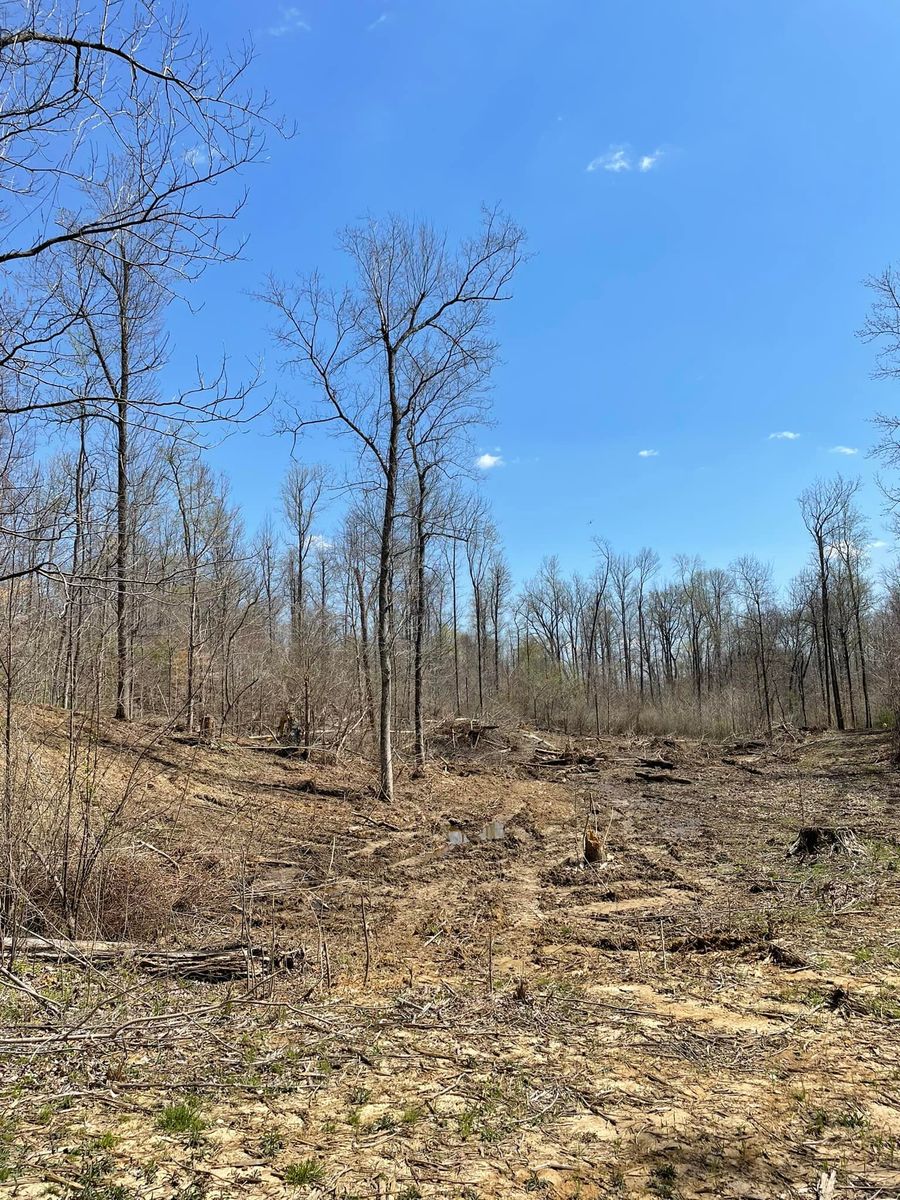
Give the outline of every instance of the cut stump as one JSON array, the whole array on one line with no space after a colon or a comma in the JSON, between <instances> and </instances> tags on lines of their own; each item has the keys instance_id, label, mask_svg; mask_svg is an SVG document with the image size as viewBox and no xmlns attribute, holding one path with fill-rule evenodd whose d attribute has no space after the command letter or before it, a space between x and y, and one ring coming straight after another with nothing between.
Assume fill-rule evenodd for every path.
<instances>
[{"instance_id":1,"label":"cut stump","mask_svg":"<svg viewBox=\"0 0 900 1200\"><path fill-rule=\"evenodd\" d=\"M787 856L800 858L813 857L823 854L836 854L857 855L863 853L863 846L853 830L828 827L812 826L800 828L795 840L787 851Z\"/></svg>"}]
</instances>

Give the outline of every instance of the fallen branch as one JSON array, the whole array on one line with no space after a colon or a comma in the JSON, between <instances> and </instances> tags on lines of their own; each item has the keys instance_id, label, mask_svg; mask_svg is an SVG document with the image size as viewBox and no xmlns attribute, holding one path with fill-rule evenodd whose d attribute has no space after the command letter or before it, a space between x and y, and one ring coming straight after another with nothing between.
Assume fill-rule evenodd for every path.
<instances>
[{"instance_id":1,"label":"fallen branch","mask_svg":"<svg viewBox=\"0 0 900 1200\"><path fill-rule=\"evenodd\" d=\"M59 1006L37 991L25 980L6 968L0 965L0 983L4 984L14 990L20 991L49 1011L56 1017L60 1016L61 1010Z\"/></svg>"},{"instance_id":2,"label":"fallen branch","mask_svg":"<svg viewBox=\"0 0 900 1200\"><path fill-rule=\"evenodd\" d=\"M746 763L743 763L731 757L724 757L722 760L723 764L735 767L753 775L760 776L764 775L763 771Z\"/></svg>"},{"instance_id":3,"label":"fallen branch","mask_svg":"<svg viewBox=\"0 0 900 1200\"><path fill-rule=\"evenodd\" d=\"M127 943L74 941L29 937L15 942L15 950L20 954L41 962L62 962L101 967L128 966L147 974L158 976L174 975L209 982L220 982L246 977L250 963L261 963L266 972L274 969L291 970L299 964L299 957L294 953L272 954L261 948L237 944L213 947L170 950ZM2 948L12 948L12 941L4 939Z\"/></svg>"},{"instance_id":4,"label":"fallen branch","mask_svg":"<svg viewBox=\"0 0 900 1200\"><path fill-rule=\"evenodd\" d=\"M835 1169L828 1172L822 1172L816 1184L816 1194L817 1200L834 1200L836 1193L836 1182L837 1178Z\"/></svg>"},{"instance_id":5,"label":"fallen branch","mask_svg":"<svg viewBox=\"0 0 900 1200\"><path fill-rule=\"evenodd\" d=\"M645 782L674 784L679 785L690 785L696 781L686 778L672 775L656 773L648 771L635 771L635 777Z\"/></svg>"}]
</instances>

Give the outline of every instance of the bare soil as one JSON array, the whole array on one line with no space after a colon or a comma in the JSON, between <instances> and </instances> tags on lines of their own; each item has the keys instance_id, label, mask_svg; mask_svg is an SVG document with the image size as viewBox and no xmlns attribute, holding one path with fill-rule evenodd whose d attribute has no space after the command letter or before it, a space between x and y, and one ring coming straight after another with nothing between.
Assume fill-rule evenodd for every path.
<instances>
[{"instance_id":1,"label":"bare soil","mask_svg":"<svg viewBox=\"0 0 900 1200\"><path fill-rule=\"evenodd\" d=\"M147 977L128 965L113 970L20 961L18 972L63 1014L59 1019L15 986L1 993L0 1195L100 1200L249 1197L431 1198L812 1197L835 1169L838 1196L900 1197L900 781L885 734L783 734L770 743L731 744L612 738L576 744L548 735L487 731L475 744L446 737L424 778L400 775L398 803L389 810L375 800L365 763L315 764L259 743L207 748L161 733L141 755L140 822L133 843L178 903L157 940L164 946L218 944L249 938L288 963L269 976L216 984ZM111 776L127 774L149 730L104 729L104 754ZM789 853L802 829L840 830L817 854ZM48 710L38 722L46 756L62 751L62 721Z\"/></svg>"}]
</instances>

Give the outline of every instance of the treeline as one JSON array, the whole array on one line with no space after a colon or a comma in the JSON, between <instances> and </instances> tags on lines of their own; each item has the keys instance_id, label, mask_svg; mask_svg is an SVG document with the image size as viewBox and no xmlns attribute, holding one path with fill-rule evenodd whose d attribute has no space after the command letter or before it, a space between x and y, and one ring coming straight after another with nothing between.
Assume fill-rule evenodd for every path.
<instances>
[{"instance_id":1,"label":"treeline","mask_svg":"<svg viewBox=\"0 0 900 1200\"><path fill-rule=\"evenodd\" d=\"M381 518L377 491L350 506L335 525L332 484L323 468L292 463L284 481L280 511L249 535L227 490L195 451L146 439L133 450L124 615L124 656L120 656L116 454L81 424L74 445L45 465L18 450L8 452L4 487L13 524L4 543L4 602L0 656L10 699L160 718L184 729L234 735L291 729L304 744L376 747L380 682L376 648ZM867 727L890 720L896 593L889 580L879 592L870 576L865 523L853 503L856 485L839 477L805 491L797 515L810 530L810 565L781 593L764 563L746 556L722 570L681 556L665 572L654 550L622 555L599 541L591 574L566 576L552 556L524 586L515 588L499 538L475 490L434 491L424 555L419 556L415 481L403 474L391 551L390 652L394 674L390 723L406 751L425 757L431 725L452 715L497 716L579 734L628 731L734 733L791 724Z\"/></svg>"}]
</instances>

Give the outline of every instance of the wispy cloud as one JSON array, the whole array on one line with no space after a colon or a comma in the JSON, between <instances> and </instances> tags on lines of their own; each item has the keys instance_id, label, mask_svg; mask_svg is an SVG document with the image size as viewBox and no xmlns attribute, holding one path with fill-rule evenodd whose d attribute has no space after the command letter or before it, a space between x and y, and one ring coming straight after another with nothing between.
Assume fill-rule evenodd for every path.
<instances>
[{"instance_id":1,"label":"wispy cloud","mask_svg":"<svg viewBox=\"0 0 900 1200\"><path fill-rule=\"evenodd\" d=\"M843 540L826 546L826 555L829 559L838 558L845 560L859 558L864 549L854 542L846 540Z\"/></svg>"},{"instance_id":2,"label":"wispy cloud","mask_svg":"<svg viewBox=\"0 0 900 1200\"><path fill-rule=\"evenodd\" d=\"M789 440L791 441L799 439L801 435L792 431L785 430L785 431L775 432L768 434L768 440Z\"/></svg>"},{"instance_id":3,"label":"wispy cloud","mask_svg":"<svg viewBox=\"0 0 900 1200\"><path fill-rule=\"evenodd\" d=\"M376 19L367 26L367 30L371 32L381 27L390 21L392 15L388 12L382 12Z\"/></svg>"},{"instance_id":4,"label":"wispy cloud","mask_svg":"<svg viewBox=\"0 0 900 1200\"><path fill-rule=\"evenodd\" d=\"M195 146L189 146L182 156L189 167L193 167L196 171L201 167L209 167L209 156L204 145L197 145Z\"/></svg>"},{"instance_id":5,"label":"wispy cloud","mask_svg":"<svg viewBox=\"0 0 900 1200\"><path fill-rule=\"evenodd\" d=\"M499 453L493 454L485 452L476 458L475 465L480 470L487 471L497 467L501 467L505 465L502 457Z\"/></svg>"},{"instance_id":6,"label":"wispy cloud","mask_svg":"<svg viewBox=\"0 0 900 1200\"><path fill-rule=\"evenodd\" d=\"M280 20L266 29L269 36L277 38L296 33L310 32L311 28L304 18L300 9L293 6L280 8Z\"/></svg>"},{"instance_id":7,"label":"wispy cloud","mask_svg":"<svg viewBox=\"0 0 900 1200\"><path fill-rule=\"evenodd\" d=\"M652 449L642 449L638 452L638 456L644 458L651 458L659 456L659 451Z\"/></svg>"},{"instance_id":8,"label":"wispy cloud","mask_svg":"<svg viewBox=\"0 0 900 1200\"><path fill-rule=\"evenodd\" d=\"M871 551L883 550L891 546L888 541L881 539L875 539L862 544L845 540L826 546L826 553L828 558L840 558L846 561L851 558L857 559Z\"/></svg>"},{"instance_id":9,"label":"wispy cloud","mask_svg":"<svg viewBox=\"0 0 900 1200\"><path fill-rule=\"evenodd\" d=\"M640 173L647 173L655 167L663 156L663 149L657 148L650 152L635 155L627 144L612 144L607 152L596 157L587 164L586 171L590 174L601 170L617 174L635 169Z\"/></svg>"},{"instance_id":10,"label":"wispy cloud","mask_svg":"<svg viewBox=\"0 0 900 1200\"><path fill-rule=\"evenodd\" d=\"M612 146L607 153L594 158L587 166L587 172L592 173L602 169L610 172L617 173L631 170L632 162L627 148L623 146Z\"/></svg>"},{"instance_id":11,"label":"wispy cloud","mask_svg":"<svg viewBox=\"0 0 900 1200\"><path fill-rule=\"evenodd\" d=\"M646 154L640 157L638 164L638 168L640 172L645 173L653 169L659 161L663 153L660 149L656 149L650 154Z\"/></svg>"},{"instance_id":12,"label":"wispy cloud","mask_svg":"<svg viewBox=\"0 0 900 1200\"><path fill-rule=\"evenodd\" d=\"M849 447L844 445L837 445L831 448L830 452L847 456L852 456L858 454L858 448Z\"/></svg>"}]
</instances>

